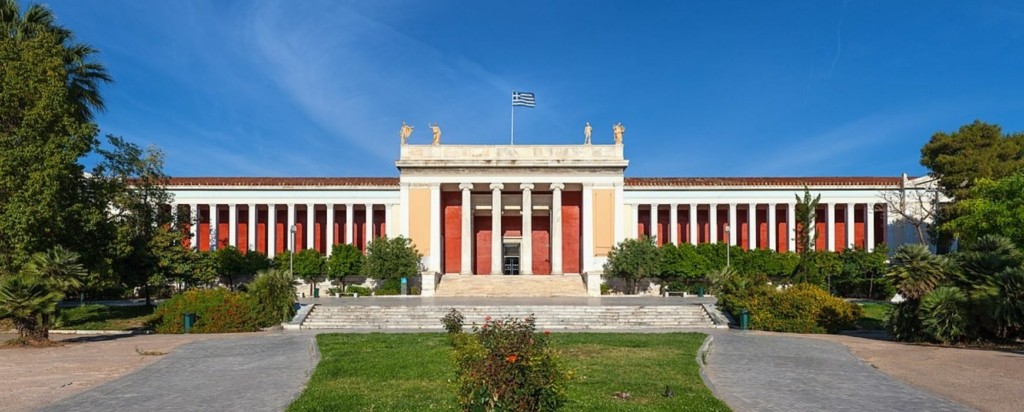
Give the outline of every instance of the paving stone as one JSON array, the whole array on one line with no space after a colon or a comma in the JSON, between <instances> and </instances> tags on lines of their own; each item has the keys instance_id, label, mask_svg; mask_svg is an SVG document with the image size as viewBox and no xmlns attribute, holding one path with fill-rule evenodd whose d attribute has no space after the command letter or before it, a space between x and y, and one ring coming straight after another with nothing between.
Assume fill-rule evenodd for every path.
<instances>
[{"instance_id":1,"label":"paving stone","mask_svg":"<svg viewBox=\"0 0 1024 412\"><path fill-rule=\"evenodd\" d=\"M855 357L841 344L821 340L744 331L725 331L713 334L714 339L708 359L707 372L717 395L737 411L966 411L970 409L901 382L885 375Z\"/></svg>"},{"instance_id":2,"label":"paving stone","mask_svg":"<svg viewBox=\"0 0 1024 412\"><path fill-rule=\"evenodd\" d=\"M313 334L282 334L269 335L243 335L196 342L183 346L159 361L141 370L90 390L70 397L48 407L44 411L281 411L302 391L317 361L317 353Z\"/></svg>"}]
</instances>

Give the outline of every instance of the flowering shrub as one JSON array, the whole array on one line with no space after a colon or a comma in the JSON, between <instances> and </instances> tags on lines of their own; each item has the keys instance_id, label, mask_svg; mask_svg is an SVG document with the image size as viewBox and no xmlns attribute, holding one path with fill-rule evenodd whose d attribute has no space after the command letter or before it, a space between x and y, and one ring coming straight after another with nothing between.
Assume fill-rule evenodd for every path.
<instances>
[{"instance_id":1,"label":"flowering shrub","mask_svg":"<svg viewBox=\"0 0 1024 412\"><path fill-rule=\"evenodd\" d=\"M809 284L799 284L782 291L766 288L759 289L756 293L751 293L730 304L737 313L741 309L750 310L750 328L760 330L797 333L834 333L846 329L851 329L861 314L861 307L830 295L819 287Z\"/></svg>"},{"instance_id":2,"label":"flowering shrub","mask_svg":"<svg viewBox=\"0 0 1024 412\"><path fill-rule=\"evenodd\" d=\"M453 308L445 316L440 319L446 331L450 334L455 334L463 332L464 316L457 309Z\"/></svg>"},{"instance_id":3,"label":"flowering shrub","mask_svg":"<svg viewBox=\"0 0 1024 412\"><path fill-rule=\"evenodd\" d=\"M549 332L537 333L533 315L524 319L510 318L492 321L489 316L480 328L474 327L474 334L454 334L452 341L455 347L454 356L458 372L458 397L464 411L547 411L559 409L566 400L565 387L570 375L561 367L556 353L549 345Z\"/></svg>"},{"instance_id":4,"label":"flowering shrub","mask_svg":"<svg viewBox=\"0 0 1024 412\"><path fill-rule=\"evenodd\" d=\"M160 333L183 333L183 313L196 313L196 320L190 332L197 333L212 333L245 332L258 330L257 319L252 310L252 306L242 292L233 292L226 289L193 289L177 295L161 303L154 314L155 332Z\"/></svg>"}]
</instances>

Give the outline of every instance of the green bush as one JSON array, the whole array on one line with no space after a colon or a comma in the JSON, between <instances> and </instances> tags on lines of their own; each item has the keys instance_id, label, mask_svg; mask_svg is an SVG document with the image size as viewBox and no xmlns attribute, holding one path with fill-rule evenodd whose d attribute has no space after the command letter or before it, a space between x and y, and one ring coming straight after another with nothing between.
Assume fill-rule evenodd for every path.
<instances>
[{"instance_id":1,"label":"green bush","mask_svg":"<svg viewBox=\"0 0 1024 412\"><path fill-rule=\"evenodd\" d=\"M361 296L371 296L371 290L366 287L354 285L350 285L346 287L347 293L357 294Z\"/></svg>"},{"instance_id":2,"label":"green bush","mask_svg":"<svg viewBox=\"0 0 1024 412\"><path fill-rule=\"evenodd\" d=\"M458 398L464 411L549 411L558 409L566 402L566 385L570 376L562 367L555 352L549 345L548 332L536 333L535 319L531 316L524 319L509 318L492 321L487 317L481 329L474 328L474 334L454 334L451 341L455 347L453 355L457 369Z\"/></svg>"},{"instance_id":3,"label":"green bush","mask_svg":"<svg viewBox=\"0 0 1024 412\"><path fill-rule=\"evenodd\" d=\"M463 333L464 317L459 310L452 308L446 315L441 318L441 322L448 334Z\"/></svg>"},{"instance_id":4,"label":"green bush","mask_svg":"<svg viewBox=\"0 0 1024 412\"><path fill-rule=\"evenodd\" d=\"M922 324L918 314L920 302L916 300L906 300L892 306L885 319L884 324L885 329L898 341L911 342L924 340L925 335L922 329Z\"/></svg>"},{"instance_id":5,"label":"green bush","mask_svg":"<svg viewBox=\"0 0 1024 412\"><path fill-rule=\"evenodd\" d=\"M295 286L297 283L287 271L282 271L270 269L258 273L256 279L248 285L248 290L246 295L257 323L261 327L268 327L291 319L295 314L294 304L296 300Z\"/></svg>"},{"instance_id":6,"label":"green bush","mask_svg":"<svg viewBox=\"0 0 1024 412\"><path fill-rule=\"evenodd\" d=\"M808 284L799 284L782 291L777 291L770 288L760 288L746 296L730 297L736 301L728 303L736 313L742 309L750 310L750 328L760 330L797 333L833 333L846 329L852 329L856 320L860 318L861 308L829 294L819 287Z\"/></svg>"},{"instance_id":7,"label":"green bush","mask_svg":"<svg viewBox=\"0 0 1024 412\"><path fill-rule=\"evenodd\" d=\"M919 311L923 331L936 341L947 344L962 341L968 334L968 295L956 287L941 287L933 290L922 299Z\"/></svg>"},{"instance_id":8,"label":"green bush","mask_svg":"<svg viewBox=\"0 0 1024 412\"><path fill-rule=\"evenodd\" d=\"M177 295L161 303L154 314L154 328L157 333L183 333L183 313L196 313L196 320L191 331L195 333L219 333L255 331L259 328L257 319L253 312L251 305L243 293L219 289L193 289Z\"/></svg>"},{"instance_id":9,"label":"green bush","mask_svg":"<svg viewBox=\"0 0 1024 412\"><path fill-rule=\"evenodd\" d=\"M399 295L401 290L401 284L400 279L395 278L391 278L383 281L379 287L375 291L375 296L382 296Z\"/></svg>"}]
</instances>

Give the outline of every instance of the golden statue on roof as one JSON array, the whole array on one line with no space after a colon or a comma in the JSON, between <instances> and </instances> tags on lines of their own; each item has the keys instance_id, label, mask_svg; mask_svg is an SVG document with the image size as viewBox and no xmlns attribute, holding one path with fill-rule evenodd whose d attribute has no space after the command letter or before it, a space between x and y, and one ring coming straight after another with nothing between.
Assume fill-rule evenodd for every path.
<instances>
[{"instance_id":1,"label":"golden statue on roof","mask_svg":"<svg viewBox=\"0 0 1024 412\"><path fill-rule=\"evenodd\" d=\"M413 131L413 127L407 124L403 120L400 132L401 145L406 145L408 139L411 135Z\"/></svg>"}]
</instances>

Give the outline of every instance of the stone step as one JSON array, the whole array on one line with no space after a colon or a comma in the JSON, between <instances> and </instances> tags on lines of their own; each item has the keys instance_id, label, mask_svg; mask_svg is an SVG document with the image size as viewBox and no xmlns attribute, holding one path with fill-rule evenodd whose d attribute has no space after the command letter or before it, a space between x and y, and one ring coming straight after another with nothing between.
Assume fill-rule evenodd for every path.
<instances>
[{"instance_id":1,"label":"stone step","mask_svg":"<svg viewBox=\"0 0 1024 412\"><path fill-rule=\"evenodd\" d=\"M461 296L492 297L559 297L586 296L586 288L581 276L575 275L521 275L513 276L491 275L443 275L436 289L435 296L444 297Z\"/></svg>"}]
</instances>

